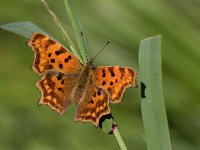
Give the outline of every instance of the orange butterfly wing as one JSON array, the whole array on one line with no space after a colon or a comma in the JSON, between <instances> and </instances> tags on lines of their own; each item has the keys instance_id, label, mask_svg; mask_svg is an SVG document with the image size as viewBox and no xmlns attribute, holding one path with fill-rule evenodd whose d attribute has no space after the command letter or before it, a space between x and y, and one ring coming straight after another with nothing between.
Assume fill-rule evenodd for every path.
<instances>
[{"instance_id":1,"label":"orange butterfly wing","mask_svg":"<svg viewBox=\"0 0 200 150\"><path fill-rule=\"evenodd\" d=\"M42 96L38 102L38 105L42 105L45 104L49 105L52 109L56 111L60 114L63 115L64 113L67 109L70 104L73 103L73 99L71 96L72 90L76 84L76 83L78 79L78 75L74 74L65 74L60 72L54 71L49 71L43 76L42 80L41 80L36 84L37 86L40 90L42 94Z\"/></svg>"},{"instance_id":2,"label":"orange butterfly wing","mask_svg":"<svg viewBox=\"0 0 200 150\"><path fill-rule=\"evenodd\" d=\"M31 36L31 37L27 43L28 46L32 48L35 53L35 58L32 67L35 72L39 74L43 74L46 70L55 69L58 71L60 71L66 73L75 73L79 71L83 66L77 57L76 57L60 44L57 42L51 39L46 35L38 33L33 33Z\"/></svg>"},{"instance_id":3,"label":"orange butterfly wing","mask_svg":"<svg viewBox=\"0 0 200 150\"><path fill-rule=\"evenodd\" d=\"M66 110L68 106L73 102L71 96L72 90L78 81L78 77L83 66L77 57L72 54L60 44L51 39L47 36L39 33L33 33L27 43L28 46L32 48L35 54L35 58L32 67L35 72L39 74L44 74L43 78L35 85L41 90L42 96L38 103L40 105L45 104L49 105L52 109L56 111L62 115Z\"/></svg>"},{"instance_id":4,"label":"orange butterfly wing","mask_svg":"<svg viewBox=\"0 0 200 150\"><path fill-rule=\"evenodd\" d=\"M108 95L107 92L103 89L98 87L94 84L92 79L86 88L86 89L78 105L77 106L75 117L75 121L81 121L85 122L88 121L92 122L95 126L98 126L99 122L99 120L102 116L110 113L110 109L108 105L109 103Z\"/></svg>"},{"instance_id":5,"label":"orange butterfly wing","mask_svg":"<svg viewBox=\"0 0 200 150\"><path fill-rule=\"evenodd\" d=\"M111 66L99 66L94 70L94 74L93 79L95 84L100 87L106 90L109 94L109 101L112 103L117 103L121 102L121 99L126 88L131 87L136 87L136 72L132 70L133 69L127 67Z\"/></svg>"}]
</instances>

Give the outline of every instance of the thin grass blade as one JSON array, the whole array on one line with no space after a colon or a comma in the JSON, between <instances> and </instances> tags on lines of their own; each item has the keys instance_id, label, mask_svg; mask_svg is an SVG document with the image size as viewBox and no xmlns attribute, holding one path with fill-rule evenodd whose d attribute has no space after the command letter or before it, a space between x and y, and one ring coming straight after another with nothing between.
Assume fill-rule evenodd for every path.
<instances>
[{"instance_id":1,"label":"thin grass blade","mask_svg":"<svg viewBox=\"0 0 200 150\"><path fill-rule=\"evenodd\" d=\"M75 14L71 6L70 0L64 0L66 10L72 24L75 34L78 45L81 55L83 59L83 61L84 65L87 61L86 50L89 55L90 53L89 48L85 32L84 31L83 27L81 23Z\"/></svg>"},{"instance_id":2,"label":"thin grass blade","mask_svg":"<svg viewBox=\"0 0 200 150\"><path fill-rule=\"evenodd\" d=\"M79 58L81 58L79 52L74 44L70 38L68 34L65 30L58 18L55 12L53 11L45 0L41 0L41 1L44 5L47 10L51 16L52 16L53 20L57 26L61 31L61 32L63 35L64 40L68 43L69 48L72 53L73 51L73 54Z\"/></svg>"}]
</instances>

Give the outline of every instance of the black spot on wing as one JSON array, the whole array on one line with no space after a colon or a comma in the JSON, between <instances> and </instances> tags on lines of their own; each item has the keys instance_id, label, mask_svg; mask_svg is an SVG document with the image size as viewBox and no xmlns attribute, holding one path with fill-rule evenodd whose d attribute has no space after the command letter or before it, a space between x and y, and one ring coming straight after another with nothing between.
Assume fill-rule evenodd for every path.
<instances>
[{"instance_id":1,"label":"black spot on wing","mask_svg":"<svg viewBox=\"0 0 200 150\"><path fill-rule=\"evenodd\" d=\"M73 58L69 55L68 58L69 60Z\"/></svg>"},{"instance_id":2,"label":"black spot on wing","mask_svg":"<svg viewBox=\"0 0 200 150\"><path fill-rule=\"evenodd\" d=\"M106 81L103 81L102 84L103 87L106 83Z\"/></svg>"},{"instance_id":3,"label":"black spot on wing","mask_svg":"<svg viewBox=\"0 0 200 150\"><path fill-rule=\"evenodd\" d=\"M106 73L103 73L102 76L103 78L106 77Z\"/></svg>"},{"instance_id":4,"label":"black spot on wing","mask_svg":"<svg viewBox=\"0 0 200 150\"><path fill-rule=\"evenodd\" d=\"M68 58L65 58L64 62L67 63L69 61Z\"/></svg>"},{"instance_id":5,"label":"black spot on wing","mask_svg":"<svg viewBox=\"0 0 200 150\"><path fill-rule=\"evenodd\" d=\"M61 82L61 84L64 84L64 78Z\"/></svg>"},{"instance_id":6,"label":"black spot on wing","mask_svg":"<svg viewBox=\"0 0 200 150\"><path fill-rule=\"evenodd\" d=\"M99 90L98 89L97 95L100 96L101 95L101 91Z\"/></svg>"},{"instance_id":7,"label":"black spot on wing","mask_svg":"<svg viewBox=\"0 0 200 150\"><path fill-rule=\"evenodd\" d=\"M114 71L114 67L109 67L108 69L112 77L116 76L115 75Z\"/></svg>"},{"instance_id":8,"label":"black spot on wing","mask_svg":"<svg viewBox=\"0 0 200 150\"><path fill-rule=\"evenodd\" d=\"M57 76L57 80L61 80L63 76L62 72L61 74L60 72Z\"/></svg>"},{"instance_id":9,"label":"black spot on wing","mask_svg":"<svg viewBox=\"0 0 200 150\"><path fill-rule=\"evenodd\" d=\"M51 63L55 63L55 59L51 59Z\"/></svg>"},{"instance_id":10,"label":"black spot on wing","mask_svg":"<svg viewBox=\"0 0 200 150\"><path fill-rule=\"evenodd\" d=\"M93 99L91 99L90 102L92 105L94 103Z\"/></svg>"},{"instance_id":11,"label":"black spot on wing","mask_svg":"<svg viewBox=\"0 0 200 150\"><path fill-rule=\"evenodd\" d=\"M72 58L70 55L68 57L64 59L65 64L66 63L69 62Z\"/></svg>"},{"instance_id":12,"label":"black spot on wing","mask_svg":"<svg viewBox=\"0 0 200 150\"><path fill-rule=\"evenodd\" d=\"M111 80L110 85L112 86L114 84Z\"/></svg>"},{"instance_id":13,"label":"black spot on wing","mask_svg":"<svg viewBox=\"0 0 200 150\"><path fill-rule=\"evenodd\" d=\"M55 52L56 55L59 55L66 52L66 50L62 47L60 47L60 49L56 51Z\"/></svg>"},{"instance_id":14,"label":"black spot on wing","mask_svg":"<svg viewBox=\"0 0 200 150\"><path fill-rule=\"evenodd\" d=\"M62 69L63 68L63 64L59 64L59 68Z\"/></svg>"}]
</instances>

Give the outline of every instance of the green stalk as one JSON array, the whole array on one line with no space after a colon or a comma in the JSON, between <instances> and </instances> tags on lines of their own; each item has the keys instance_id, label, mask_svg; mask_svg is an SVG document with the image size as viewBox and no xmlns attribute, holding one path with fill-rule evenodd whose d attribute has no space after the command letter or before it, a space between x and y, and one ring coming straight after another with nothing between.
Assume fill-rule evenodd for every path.
<instances>
[{"instance_id":1,"label":"green stalk","mask_svg":"<svg viewBox=\"0 0 200 150\"><path fill-rule=\"evenodd\" d=\"M120 132L118 127L116 123L113 118L112 114L107 114L109 115L106 115L101 118L100 119L100 126L99 126L102 130L104 132L107 134L114 134L117 142L121 149L122 150L127 150L127 148L123 139Z\"/></svg>"},{"instance_id":2,"label":"green stalk","mask_svg":"<svg viewBox=\"0 0 200 150\"><path fill-rule=\"evenodd\" d=\"M113 131L113 135L114 134L119 145L121 149L122 150L127 150L127 148L123 139L119 130L117 126L116 126Z\"/></svg>"},{"instance_id":3,"label":"green stalk","mask_svg":"<svg viewBox=\"0 0 200 150\"><path fill-rule=\"evenodd\" d=\"M48 3L44 0L41 0L41 1L44 5L47 10L51 16L52 16L53 20L58 27L61 31L63 35L65 41L67 42L70 49L73 53L74 54L79 58L80 58L80 56L77 50L77 49L74 44L70 38L68 34L65 30L58 18L53 10L49 7Z\"/></svg>"}]
</instances>

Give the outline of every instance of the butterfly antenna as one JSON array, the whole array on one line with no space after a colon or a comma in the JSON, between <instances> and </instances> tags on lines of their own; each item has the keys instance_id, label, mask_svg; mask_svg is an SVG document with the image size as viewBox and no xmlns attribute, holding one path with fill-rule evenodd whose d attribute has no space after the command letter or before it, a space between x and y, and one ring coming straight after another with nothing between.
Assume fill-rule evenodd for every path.
<instances>
[{"instance_id":1,"label":"butterfly antenna","mask_svg":"<svg viewBox=\"0 0 200 150\"><path fill-rule=\"evenodd\" d=\"M64 40L68 42L70 46L75 47L74 44L69 37L67 33L63 27L55 13L56 12L53 12L51 8L50 8L48 4L45 0L41 0L41 1L44 5L47 10L51 16L52 16L53 20L58 27L59 27L62 32L64 39Z\"/></svg>"},{"instance_id":2,"label":"butterfly antenna","mask_svg":"<svg viewBox=\"0 0 200 150\"><path fill-rule=\"evenodd\" d=\"M83 45L84 48L87 61L88 61L88 55L86 45L85 41L86 42L84 39L84 35L83 31L80 32L81 34ZM85 34L85 36L86 36L86 35Z\"/></svg>"},{"instance_id":3,"label":"butterfly antenna","mask_svg":"<svg viewBox=\"0 0 200 150\"><path fill-rule=\"evenodd\" d=\"M110 40L107 41L107 42L101 50L97 53L93 59L93 60L106 48L110 42Z\"/></svg>"}]
</instances>

